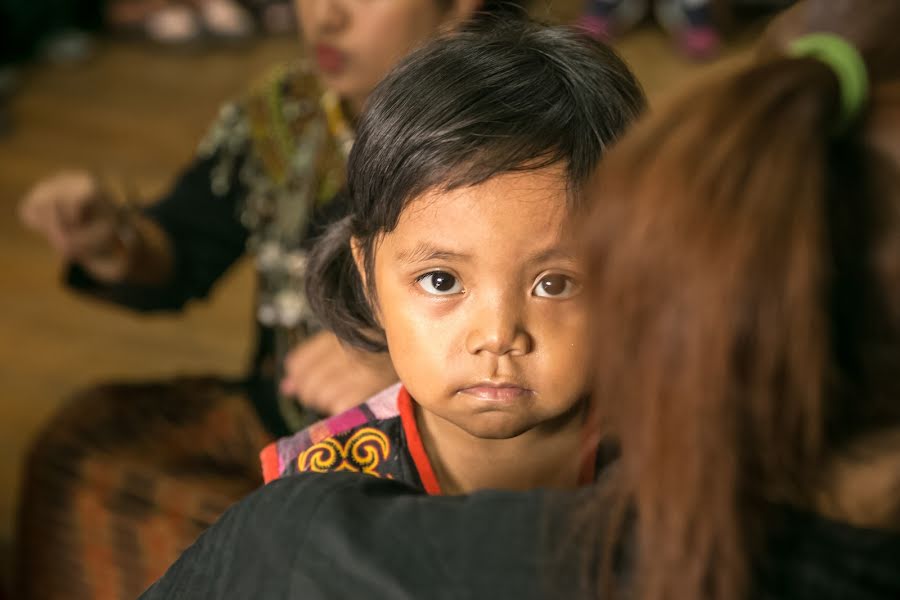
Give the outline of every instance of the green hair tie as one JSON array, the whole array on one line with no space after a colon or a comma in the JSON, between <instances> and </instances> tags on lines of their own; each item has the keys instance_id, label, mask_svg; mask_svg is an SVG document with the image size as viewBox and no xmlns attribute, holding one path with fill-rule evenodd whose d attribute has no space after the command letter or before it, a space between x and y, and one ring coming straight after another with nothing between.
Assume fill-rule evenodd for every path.
<instances>
[{"instance_id":1,"label":"green hair tie","mask_svg":"<svg viewBox=\"0 0 900 600\"><path fill-rule=\"evenodd\" d=\"M809 57L820 61L830 67L838 79L841 97L841 113L837 131L843 132L857 119L867 101L869 84L865 62L857 49L843 38L837 35L828 33L815 33L798 38L790 44L788 55L796 57Z\"/></svg>"}]
</instances>

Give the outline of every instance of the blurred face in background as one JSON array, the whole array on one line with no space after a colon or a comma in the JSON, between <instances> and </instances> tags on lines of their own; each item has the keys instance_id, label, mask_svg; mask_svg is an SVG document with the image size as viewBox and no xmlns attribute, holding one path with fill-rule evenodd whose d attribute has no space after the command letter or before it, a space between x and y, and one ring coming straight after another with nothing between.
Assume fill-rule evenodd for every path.
<instances>
[{"instance_id":1,"label":"blurred face in background","mask_svg":"<svg viewBox=\"0 0 900 600\"><path fill-rule=\"evenodd\" d=\"M296 0L299 25L307 52L325 86L337 93L348 102L351 108L358 111L375 86L400 59L444 28L450 28L455 24L470 17L477 8L480 0Z\"/></svg>"}]
</instances>

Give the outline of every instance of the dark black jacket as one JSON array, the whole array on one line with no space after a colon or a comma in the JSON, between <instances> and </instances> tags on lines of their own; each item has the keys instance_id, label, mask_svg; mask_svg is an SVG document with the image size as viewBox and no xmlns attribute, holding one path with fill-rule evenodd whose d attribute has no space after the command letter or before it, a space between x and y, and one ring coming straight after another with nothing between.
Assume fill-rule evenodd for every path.
<instances>
[{"instance_id":1,"label":"dark black jacket","mask_svg":"<svg viewBox=\"0 0 900 600\"><path fill-rule=\"evenodd\" d=\"M399 483L355 474L304 474L271 483L234 507L190 548L159 582L146 592L142 600L307 599L444 599L471 598L500 599L578 598L575 571L565 572L547 549L564 543L562 527L547 526L568 514L578 494L485 492L466 497L426 497ZM895 600L900 598L900 535L859 529L798 512L786 511L785 529L772 537L770 552L763 558L756 598L788 600ZM544 535L556 531L555 541Z\"/></svg>"}]
</instances>

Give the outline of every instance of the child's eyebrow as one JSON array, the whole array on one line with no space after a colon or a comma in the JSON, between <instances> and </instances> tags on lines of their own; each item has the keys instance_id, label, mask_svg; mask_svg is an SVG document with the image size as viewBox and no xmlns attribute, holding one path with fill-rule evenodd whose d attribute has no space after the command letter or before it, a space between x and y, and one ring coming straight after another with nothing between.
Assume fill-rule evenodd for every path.
<instances>
[{"instance_id":1,"label":"child's eyebrow","mask_svg":"<svg viewBox=\"0 0 900 600\"><path fill-rule=\"evenodd\" d=\"M424 242L418 244L410 250L399 250L395 256L398 261L410 264L435 260L450 260L465 261L471 259L470 255L445 249ZM538 264L558 260L575 261L576 257L570 248L556 246L539 251L528 257L525 262L529 264Z\"/></svg>"},{"instance_id":2,"label":"child's eyebrow","mask_svg":"<svg viewBox=\"0 0 900 600\"><path fill-rule=\"evenodd\" d=\"M427 243L420 243L410 250L401 250L396 255L396 259L401 262L410 263L426 262L432 260L466 260L470 257L468 255L437 247Z\"/></svg>"},{"instance_id":3,"label":"child's eyebrow","mask_svg":"<svg viewBox=\"0 0 900 600\"><path fill-rule=\"evenodd\" d=\"M571 248L565 247L559 247L557 246L537 252L526 259L528 264L537 264L557 260L576 260L576 255Z\"/></svg>"}]
</instances>

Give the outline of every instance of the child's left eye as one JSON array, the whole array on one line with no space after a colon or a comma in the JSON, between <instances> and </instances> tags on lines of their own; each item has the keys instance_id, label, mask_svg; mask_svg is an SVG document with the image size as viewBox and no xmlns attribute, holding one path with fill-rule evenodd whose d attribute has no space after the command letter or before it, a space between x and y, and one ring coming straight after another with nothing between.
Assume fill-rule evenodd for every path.
<instances>
[{"instance_id":1,"label":"child's left eye","mask_svg":"<svg viewBox=\"0 0 900 600\"><path fill-rule=\"evenodd\" d=\"M417 284L426 292L433 295L449 295L458 293L462 291L462 286L454 275L444 271L433 271L420 276L417 280Z\"/></svg>"},{"instance_id":2,"label":"child's left eye","mask_svg":"<svg viewBox=\"0 0 900 600\"><path fill-rule=\"evenodd\" d=\"M578 284L568 276L558 274L544 276L540 279L533 290L533 294L538 297L553 298L567 298L573 296L578 292L579 288Z\"/></svg>"}]
</instances>

